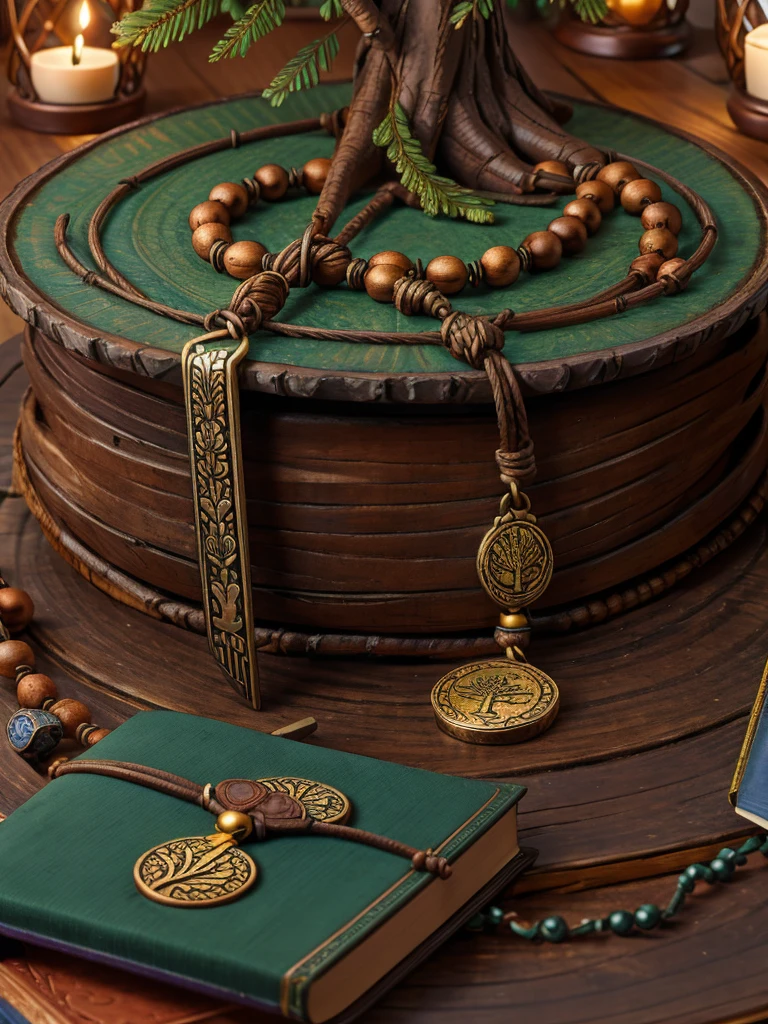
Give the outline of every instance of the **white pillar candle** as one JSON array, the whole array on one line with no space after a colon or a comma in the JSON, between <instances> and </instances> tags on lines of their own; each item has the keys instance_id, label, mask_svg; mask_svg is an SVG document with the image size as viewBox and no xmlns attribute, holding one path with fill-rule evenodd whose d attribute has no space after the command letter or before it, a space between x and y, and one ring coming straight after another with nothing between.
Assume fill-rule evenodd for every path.
<instances>
[{"instance_id":1,"label":"white pillar candle","mask_svg":"<svg viewBox=\"0 0 768 1024\"><path fill-rule=\"evenodd\" d=\"M113 99L119 78L119 64L117 54L106 48L83 46L79 63L73 63L73 47L60 46L41 50L31 55L30 73L32 84L40 101L49 104L80 105L101 103Z\"/></svg>"},{"instance_id":2,"label":"white pillar candle","mask_svg":"<svg viewBox=\"0 0 768 1024\"><path fill-rule=\"evenodd\" d=\"M744 36L745 67L746 89L749 94L764 100L768 100L768 24L762 24Z\"/></svg>"}]
</instances>

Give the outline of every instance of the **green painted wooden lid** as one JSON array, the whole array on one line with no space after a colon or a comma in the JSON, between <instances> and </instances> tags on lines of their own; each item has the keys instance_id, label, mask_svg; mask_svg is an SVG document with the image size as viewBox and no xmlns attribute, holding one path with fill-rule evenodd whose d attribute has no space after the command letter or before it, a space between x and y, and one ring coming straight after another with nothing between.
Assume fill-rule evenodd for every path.
<instances>
[{"instance_id":1,"label":"green painted wooden lid","mask_svg":"<svg viewBox=\"0 0 768 1024\"><path fill-rule=\"evenodd\" d=\"M170 321L82 283L65 267L54 248L53 225L59 213L71 213L70 239L80 260L93 267L86 240L88 220L99 202L119 180L183 148L259 125L309 116L346 104L351 87L337 84L294 95L277 111L257 97L238 98L152 119L108 135L69 155L25 183L3 205L7 251L0 255L9 300L18 311L82 351L144 373L176 377L176 356L196 329ZM719 156L653 122L619 110L577 103L568 129L599 146L629 153L668 171L698 191L714 208L721 234L714 253L684 293L602 321L526 334L508 332L505 351L531 389L541 391L559 390L645 370L695 347L714 331L731 330L739 317L764 301L763 202L759 187ZM124 199L110 216L103 235L106 253L117 268L154 300L202 313L228 304L236 283L196 257L191 247L187 215L216 182L249 176L264 162L299 165L315 155L332 155L333 139L321 132L255 143L199 159L152 180ZM410 400L471 400L488 398L483 376L454 360L442 347L362 344L286 338L259 331L252 339L245 386L322 397ZM519 311L582 299L621 279L638 250L640 222L617 207L582 253L547 274L525 275L510 289L466 289L452 304L468 312L491 313L507 306ZM496 205L496 224L481 226L437 218L401 206L386 214L351 243L353 254L368 256L381 249L396 248L425 261L440 253L455 253L470 261L494 244L519 245L529 232L544 228L569 200L564 196L552 209ZM313 285L293 292L278 319L312 326L390 331L436 330L435 320L407 317L344 287L326 291ZM316 201L304 196L251 209L234 227L234 239L257 238L274 252L302 233ZM701 237L694 215L685 207L679 253L690 256ZM65 314L61 330L50 325L56 311ZM350 216L364 204L366 197L356 197L349 207ZM665 187L664 199L677 200Z\"/></svg>"}]
</instances>

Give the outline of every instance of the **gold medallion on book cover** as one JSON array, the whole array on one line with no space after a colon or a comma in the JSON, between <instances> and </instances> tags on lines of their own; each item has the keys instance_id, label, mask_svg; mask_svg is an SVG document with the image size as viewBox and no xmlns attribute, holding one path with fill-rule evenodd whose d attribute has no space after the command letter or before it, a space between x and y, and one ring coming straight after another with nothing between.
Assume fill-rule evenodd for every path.
<instances>
[{"instance_id":1,"label":"gold medallion on book cover","mask_svg":"<svg viewBox=\"0 0 768 1024\"><path fill-rule=\"evenodd\" d=\"M257 876L257 867L251 857L238 847L232 835L216 834L176 839L156 846L140 856L134 868L134 880L140 893L153 901L169 906L186 908L215 906L235 900L255 883Z\"/></svg>"},{"instance_id":2,"label":"gold medallion on book cover","mask_svg":"<svg viewBox=\"0 0 768 1024\"><path fill-rule=\"evenodd\" d=\"M323 822L345 824L348 820L352 811L351 803L344 793L332 786L303 778L282 776L257 779L257 781L270 790L284 792L301 803L305 808L308 816Z\"/></svg>"},{"instance_id":3,"label":"gold medallion on book cover","mask_svg":"<svg viewBox=\"0 0 768 1024\"><path fill-rule=\"evenodd\" d=\"M524 661L508 658L471 663L449 672L440 679L432 691L432 705L438 725L444 732L463 741L480 744L497 744L514 743L529 739L548 728L556 717L559 701L559 692L555 683L546 673Z\"/></svg>"}]
</instances>

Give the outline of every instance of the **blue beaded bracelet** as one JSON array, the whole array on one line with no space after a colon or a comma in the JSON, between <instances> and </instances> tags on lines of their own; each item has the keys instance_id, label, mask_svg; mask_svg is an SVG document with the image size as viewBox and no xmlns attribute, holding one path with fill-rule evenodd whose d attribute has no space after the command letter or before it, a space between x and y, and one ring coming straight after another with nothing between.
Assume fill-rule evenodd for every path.
<instances>
[{"instance_id":1,"label":"blue beaded bracelet","mask_svg":"<svg viewBox=\"0 0 768 1024\"><path fill-rule=\"evenodd\" d=\"M695 863L687 867L679 877L676 889L667 907L663 910L654 904L643 904L634 911L616 910L601 918L587 918L575 927L570 927L562 916L552 915L527 926L516 920L516 915L507 913L497 906L489 907L471 919L467 926L473 932L508 927L512 934L524 939L557 943L582 936L607 932L624 937L640 931L649 931L670 920L678 914L683 907L687 896L693 892L698 881L704 881L711 885L717 882L726 882L731 879L737 867L745 864L748 855L758 851L768 860L768 834L762 833L746 840L738 849L723 848L709 864Z\"/></svg>"}]
</instances>

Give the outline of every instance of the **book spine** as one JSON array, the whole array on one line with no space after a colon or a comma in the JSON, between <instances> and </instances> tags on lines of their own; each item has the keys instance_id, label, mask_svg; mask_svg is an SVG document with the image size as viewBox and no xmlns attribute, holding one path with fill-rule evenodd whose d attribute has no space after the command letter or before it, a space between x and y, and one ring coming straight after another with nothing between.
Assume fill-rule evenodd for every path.
<instances>
[{"instance_id":1,"label":"book spine","mask_svg":"<svg viewBox=\"0 0 768 1024\"><path fill-rule=\"evenodd\" d=\"M768 661L767 659L764 669L760 685L750 717L747 730L736 766L729 793L729 800L732 806L736 807L738 793L749 758L768 690Z\"/></svg>"}]
</instances>

